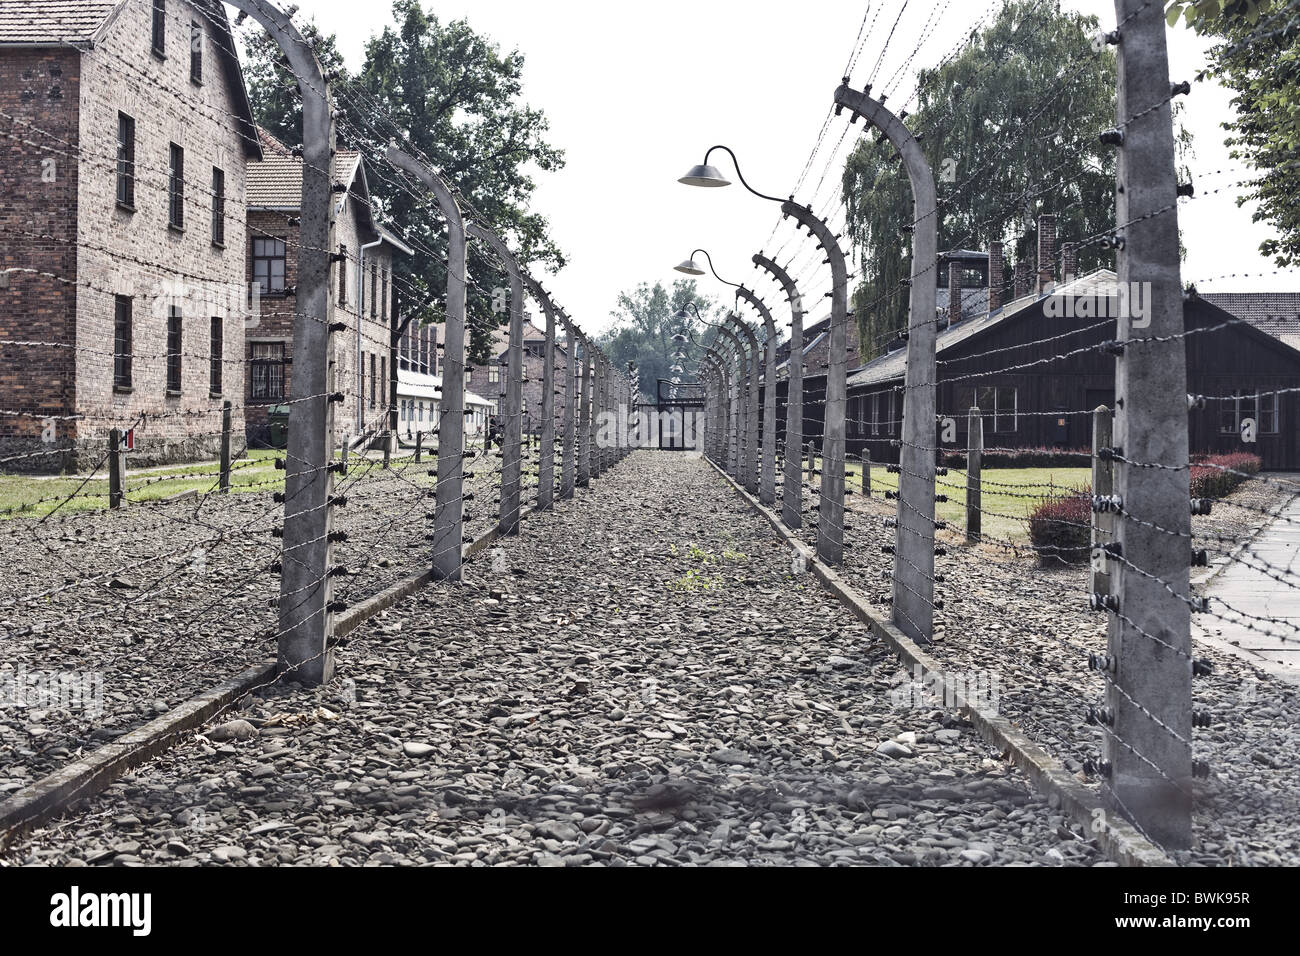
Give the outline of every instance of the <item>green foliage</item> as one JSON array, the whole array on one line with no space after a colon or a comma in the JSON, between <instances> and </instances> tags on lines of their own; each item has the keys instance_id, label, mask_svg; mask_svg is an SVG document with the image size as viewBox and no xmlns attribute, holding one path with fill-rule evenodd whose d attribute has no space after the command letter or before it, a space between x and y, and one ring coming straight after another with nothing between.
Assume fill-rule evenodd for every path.
<instances>
[{"instance_id":1,"label":"green foliage","mask_svg":"<svg viewBox=\"0 0 1300 956\"><path fill-rule=\"evenodd\" d=\"M503 237L524 266L554 270L564 266L564 257L550 237L547 219L527 209L535 187L532 171L551 172L564 167L563 152L545 141L549 123L543 113L521 102L524 57L517 51L506 53L463 20L444 23L414 0L393 0L393 23L367 42L364 65L354 77L341 72L330 87L343 116L339 126L339 148L361 149L369 161L371 190L380 211L417 252L394 262L404 312L414 312L420 323L445 319L447 241L444 220L434 201L404 184L383 157L393 138L438 170L466 202L461 203L474 219ZM301 142L299 99L275 48L263 39L248 45L250 92L258 122L291 144ZM468 313L471 362L486 362L492 332L508 316L492 311L493 290L507 285L491 258L471 241ZM309 25L305 30L326 70L342 68L335 42Z\"/></svg>"},{"instance_id":2,"label":"green foliage","mask_svg":"<svg viewBox=\"0 0 1300 956\"><path fill-rule=\"evenodd\" d=\"M918 74L918 105L905 122L920 139L935 174L939 193L939 249L986 248L991 241L1004 241L1008 262L1031 257L1036 249L1038 215L1057 214L1059 235L1082 239L1113 224L1114 151L1097 143L1096 133L1114 124L1116 68L1111 48L1092 49L1097 19L1065 11L1043 0L1009 0L992 23L973 37L956 58ZM850 156L843 175L849 235L862 258L864 279L853 295L864 357L880 353L894 334L905 327L909 306L907 288L899 283L911 275L908 227L913 220L911 187L891 145L866 135ZM1081 271L1101 266L1105 253L1095 244L1080 250Z\"/></svg>"},{"instance_id":3,"label":"green foliage","mask_svg":"<svg viewBox=\"0 0 1300 956\"><path fill-rule=\"evenodd\" d=\"M1259 173L1237 203L1258 202L1253 221L1270 223L1279 233L1261 244L1260 251L1283 268L1300 263L1300 169L1295 158L1300 148L1300 10L1292 0L1176 0L1166 7L1171 26L1180 19L1201 34L1222 40L1209 50L1210 66L1204 74L1218 79L1234 93L1235 116L1223 123L1232 157L1242 160Z\"/></svg>"},{"instance_id":4,"label":"green foliage","mask_svg":"<svg viewBox=\"0 0 1300 956\"><path fill-rule=\"evenodd\" d=\"M642 394L648 398L654 397L658 379L670 380L674 375L671 371L678 343L673 342L673 335L682 330L683 323L673 315L692 304L710 321L720 322L722 311L713 300L698 293L694 279L677 279L668 290L658 281L652 286L643 282L631 292L624 292L619 295L617 308L611 312L615 325L600 338L599 344L616 367L625 369L628 362L636 362ZM692 371L700 353L699 346L688 340L684 345L686 375L681 376L684 382L692 379ZM692 314L685 326L699 340L708 342L713 331L700 326Z\"/></svg>"}]
</instances>

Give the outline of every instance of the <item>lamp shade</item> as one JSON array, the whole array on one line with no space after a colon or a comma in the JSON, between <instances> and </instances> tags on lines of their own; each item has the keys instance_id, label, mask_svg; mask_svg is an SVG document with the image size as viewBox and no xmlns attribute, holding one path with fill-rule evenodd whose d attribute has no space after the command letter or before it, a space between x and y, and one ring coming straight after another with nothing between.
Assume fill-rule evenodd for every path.
<instances>
[{"instance_id":1,"label":"lamp shade","mask_svg":"<svg viewBox=\"0 0 1300 956\"><path fill-rule=\"evenodd\" d=\"M677 271L690 275L700 276L705 274L705 270L700 268L696 262L692 259L687 259L673 268Z\"/></svg>"},{"instance_id":2,"label":"lamp shade","mask_svg":"<svg viewBox=\"0 0 1300 956\"><path fill-rule=\"evenodd\" d=\"M679 178L678 182L689 185L704 187L723 187L731 184L716 167L709 165L698 165L693 167L683 176Z\"/></svg>"}]
</instances>

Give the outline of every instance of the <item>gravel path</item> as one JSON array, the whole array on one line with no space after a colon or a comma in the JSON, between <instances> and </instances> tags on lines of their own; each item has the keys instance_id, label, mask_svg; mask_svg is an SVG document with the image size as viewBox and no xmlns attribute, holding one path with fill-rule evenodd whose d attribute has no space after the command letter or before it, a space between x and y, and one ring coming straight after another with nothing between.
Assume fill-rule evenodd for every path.
<instances>
[{"instance_id":1,"label":"gravel path","mask_svg":"<svg viewBox=\"0 0 1300 956\"><path fill-rule=\"evenodd\" d=\"M929 651L953 673L998 683L999 713L1021 725L1030 738L1056 756L1083 783L1101 789L1100 780L1083 774L1084 759L1100 759L1104 732L1086 723L1087 706L1104 702L1104 684L1099 674L1087 668L1088 651L1106 651L1106 615L1087 609L1087 568L1040 569L1033 554L988 546L968 546L959 527L939 534L948 554L936 558L936 571L946 579L935 588L945 607L935 615L936 642ZM1194 846L1170 855L1180 863L1208 865L1296 865L1300 863L1300 705L1295 689L1239 657L1198 642L1193 653L1213 663L1213 674L1193 681L1193 706L1213 712L1213 726L1194 731L1194 755L1210 762L1211 778L1195 781ZM893 543L895 532L884 523L897 512L897 502L851 495L845 562L858 589L887 618L893 559L880 546ZM1192 518L1198 546L1220 561L1267 520L1267 511L1291 497L1291 487L1258 478L1244 483L1208 515ZM814 495L805 490L805 527L815 525ZM1219 623L1213 615L1197 614L1196 624L1215 630Z\"/></svg>"},{"instance_id":2,"label":"gravel path","mask_svg":"<svg viewBox=\"0 0 1300 956\"><path fill-rule=\"evenodd\" d=\"M97 676L103 687L103 715L80 709L14 708L0 705L0 798L258 662L274 656L279 576L268 569L280 559L280 542L270 531L283 524L283 507L266 492L208 496L130 506L119 511L87 511L0 522L0 684L10 684L13 675L55 671ZM436 465L427 458L420 464L408 460L385 472L378 461L353 459L349 473L335 482L349 504L335 509L335 527L350 534L347 542L335 546L335 560L354 575L336 580L335 596L351 605L428 566L433 482L427 472ZM499 485L499 460L478 455L466 530L477 537L495 524L494 498ZM536 496L534 479L524 496L529 504Z\"/></svg>"},{"instance_id":3,"label":"gravel path","mask_svg":"<svg viewBox=\"0 0 1300 956\"><path fill-rule=\"evenodd\" d=\"M788 551L703 462L685 456L639 451L574 501L526 522L525 534L479 556L461 585L433 585L363 626L343 643L337 680L312 692L269 688L222 717L222 731L192 738L89 801L73 816L22 841L1 862L55 864L206 863L370 865L409 863L581 865L876 864L890 865L1095 864L1102 860L1094 845L1027 788L1023 778L953 715L900 701L898 661L806 574L795 574Z\"/></svg>"}]
</instances>

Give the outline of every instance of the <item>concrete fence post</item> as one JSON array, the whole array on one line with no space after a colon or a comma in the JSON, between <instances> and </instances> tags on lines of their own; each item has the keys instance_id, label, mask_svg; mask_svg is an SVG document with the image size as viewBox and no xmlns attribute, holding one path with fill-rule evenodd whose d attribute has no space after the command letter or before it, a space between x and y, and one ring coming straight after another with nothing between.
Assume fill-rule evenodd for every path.
<instances>
[{"instance_id":1,"label":"concrete fence post","mask_svg":"<svg viewBox=\"0 0 1300 956\"><path fill-rule=\"evenodd\" d=\"M543 362L542 401L538 467L539 471L537 507L543 511L553 507L555 478L554 474L555 454L555 406L556 310L550 298L539 284L529 277L525 277L533 296L541 305L545 315L545 340Z\"/></svg>"},{"instance_id":2,"label":"concrete fence post","mask_svg":"<svg viewBox=\"0 0 1300 956\"><path fill-rule=\"evenodd\" d=\"M744 440L745 444L744 459L745 467L742 479L744 487L749 493L757 495L759 491L759 379L761 351L756 337L751 329L733 313L729 319L740 332L748 348L745 422L746 426Z\"/></svg>"},{"instance_id":3,"label":"concrete fence post","mask_svg":"<svg viewBox=\"0 0 1300 956\"><path fill-rule=\"evenodd\" d=\"M502 444L502 465L498 529L502 535L517 535L520 529L521 485L523 445L521 407L523 364L523 275L519 263L501 238L478 223L469 223L469 235L491 247L507 274L509 283L509 335L505 373L505 393Z\"/></svg>"},{"instance_id":4,"label":"concrete fence post","mask_svg":"<svg viewBox=\"0 0 1300 956\"><path fill-rule=\"evenodd\" d=\"M575 414L577 407L576 388L578 339L573 324L562 314L565 331L564 406L563 408L560 492L560 500L572 499L574 494L576 467L575 456Z\"/></svg>"},{"instance_id":5,"label":"concrete fence post","mask_svg":"<svg viewBox=\"0 0 1300 956\"><path fill-rule=\"evenodd\" d=\"M298 83L302 104L302 182L299 228L300 245L293 329L294 356L285 481L280 594L278 613L278 671L294 681L309 685L321 684L333 677L333 615L342 608L333 601L332 568L333 477L334 407L332 345L334 304L330 293L332 268L348 269L345 254L335 251L332 185L329 174L336 145L329 89L318 60L287 14L264 0L231 0L231 5L258 21L279 47Z\"/></svg>"},{"instance_id":6,"label":"concrete fence post","mask_svg":"<svg viewBox=\"0 0 1300 956\"><path fill-rule=\"evenodd\" d=\"M417 430L415 436L414 461L419 464L422 460L422 452L423 430Z\"/></svg>"},{"instance_id":7,"label":"concrete fence post","mask_svg":"<svg viewBox=\"0 0 1300 956\"><path fill-rule=\"evenodd\" d=\"M222 408L222 427L219 456L219 490L221 494L229 494L231 481L233 430L233 405L231 400L224 400Z\"/></svg>"},{"instance_id":8,"label":"concrete fence post","mask_svg":"<svg viewBox=\"0 0 1300 956\"><path fill-rule=\"evenodd\" d=\"M981 477L983 442L983 421L980 409L976 405L968 410L968 434L966 496L966 538L969 543L976 543L981 539L982 492Z\"/></svg>"},{"instance_id":9,"label":"concrete fence post","mask_svg":"<svg viewBox=\"0 0 1300 956\"><path fill-rule=\"evenodd\" d=\"M882 102L848 87L847 80L835 93L836 111L848 107L854 121L860 117L878 128L900 155L908 174L913 197L912 263L900 454L899 499L895 536L892 618L895 624L915 641L927 644L933 635L936 442L937 232L937 197L933 174L919 141Z\"/></svg>"},{"instance_id":10,"label":"concrete fence post","mask_svg":"<svg viewBox=\"0 0 1300 956\"><path fill-rule=\"evenodd\" d=\"M113 428L108 433L109 503L110 509L119 509L124 501L126 470L126 456L123 429Z\"/></svg>"},{"instance_id":11,"label":"concrete fence post","mask_svg":"<svg viewBox=\"0 0 1300 956\"><path fill-rule=\"evenodd\" d=\"M765 339L762 351L764 363L762 398L761 449L761 463L759 468L758 495L761 503L772 507L776 502L775 485L776 463L776 353L778 342L774 320L766 304L750 290L742 285L736 290L736 297L745 299L759 314L764 325ZM754 338L755 349L758 344Z\"/></svg>"},{"instance_id":12,"label":"concrete fence post","mask_svg":"<svg viewBox=\"0 0 1300 956\"><path fill-rule=\"evenodd\" d=\"M1098 453L1103 449L1113 449L1111 410L1105 406L1100 406L1092 412L1092 443L1091 488L1094 497L1108 497L1114 494L1114 463L1109 457L1103 458ZM1090 534L1090 593L1094 595L1110 595L1112 591L1108 557L1105 548L1114 541L1114 515L1111 511L1093 509Z\"/></svg>"},{"instance_id":13,"label":"concrete fence post","mask_svg":"<svg viewBox=\"0 0 1300 956\"><path fill-rule=\"evenodd\" d=\"M593 385L592 374L592 354L590 344L587 338L580 334L581 354L578 378L578 399L577 460L577 485L586 488L590 486L591 470L591 433Z\"/></svg>"},{"instance_id":14,"label":"concrete fence post","mask_svg":"<svg viewBox=\"0 0 1300 956\"><path fill-rule=\"evenodd\" d=\"M1115 0L1119 27L1117 127L1102 138L1118 148L1116 210L1119 290L1136 290L1147 307L1142 316L1123 314L1117 319L1116 398L1113 453L1115 460L1115 546L1120 557L1111 566L1113 593L1104 604L1110 613L1106 703L1113 721L1105 734L1103 774L1109 773L1109 791L1114 809L1130 818L1152 839L1168 849L1189 847L1191 841L1192 737L1191 683L1189 450L1183 303L1180 273L1176 166L1164 10L1146 0Z\"/></svg>"},{"instance_id":15,"label":"concrete fence post","mask_svg":"<svg viewBox=\"0 0 1300 956\"><path fill-rule=\"evenodd\" d=\"M861 493L865 498L869 498L872 492L871 481L871 458L869 450L864 449L861 454Z\"/></svg>"},{"instance_id":16,"label":"concrete fence post","mask_svg":"<svg viewBox=\"0 0 1300 956\"><path fill-rule=\"evenodd\" d=\"M786 422L783 460L782 519L788 530L799 530L802 526L802 497L801 452L803 445L803 405L802 392L803 370L803 323L804 313L802 299L795 282L786 270L777 265L772 259L759 254L753 257L754 264L770 273L781 284L790 305L791 315L786 407Z\"/></svg>"},{"instance_id":17,"label":"concrete fence post","mask_svg":"<svg viewBox=\"0 0 1300 956\"><path fill-rule=\"evenodd\" d=\"M448 224L448 248L444 359L442 373L442 392L437 425L436 509L433 542L432 571L437 580L460 581L463 565L464 526L465 394L466 347L465 333L467 265L466 260L466 230L464 218L450 189L436 173L390 144L386 154L389 162L414 176L434 197Z\"/></svg>"}]
</instances>

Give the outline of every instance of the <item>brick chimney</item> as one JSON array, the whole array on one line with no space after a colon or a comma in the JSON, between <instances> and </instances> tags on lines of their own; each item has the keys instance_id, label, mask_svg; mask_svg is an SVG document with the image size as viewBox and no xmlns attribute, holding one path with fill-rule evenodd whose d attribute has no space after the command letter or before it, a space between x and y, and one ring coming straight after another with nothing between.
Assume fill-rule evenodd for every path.
<instances>
[{"instance_id":1,"label":"brick chimney","mask_svg":"<svg viewBox=\"0 0 1300 956\"><path fill-rule=\"evenodd\" d=\"M1001 307L1003 300L1004 264L1003 244L999 242L991 242L989 249L988 272L989 302L989 312L994 311Z\"/></svg>"},{"instance_id":2,"label":"brick chimney","mask_svg":"<svg viewBox=\"0 0 1300 956\"><path fill-rule=\"evenodd\" d=\"M1031 266L1028 260L1022 259L1016 263L1014 268L1013 287L1014 299L1018 300L1029 294L1031 280L1030 275Z\"/></svg>"},{"instance_id":3,"label":"brick chimney","mask_svg":"<svg viewBox=\"0 0 1300 956\"><path fill-rule=\"evenodd\" d=\"M962 317L961 302L961 264L955 260L948 263L948 283L949 295L948 320L950 326L959 323Z\"/></svg>"},{"instance_id":4,"label":"brick chimney","mask_svg":"<svg viewBox=\"0 0 1300 956\"><path fill-rule=\"evenodd\" d=\"M1048 291L1054 283L1054 271L1056 256L1056 216L1045 214L1039 216L1038 229L1038 262L1037 293L1042 294Z\"/></svg>"},{"instance_id":5,"label":"brick chimney","mask_svg":"<svg viewBox=\"0 0 1300 956\"><path fill-rule=\"evenodd\" d=\"M1074 242L1067 242L1062 244L1063 272L1063 281L1068 282L1078 277L1078 244Z\"/></svg>"}]
</instances>

